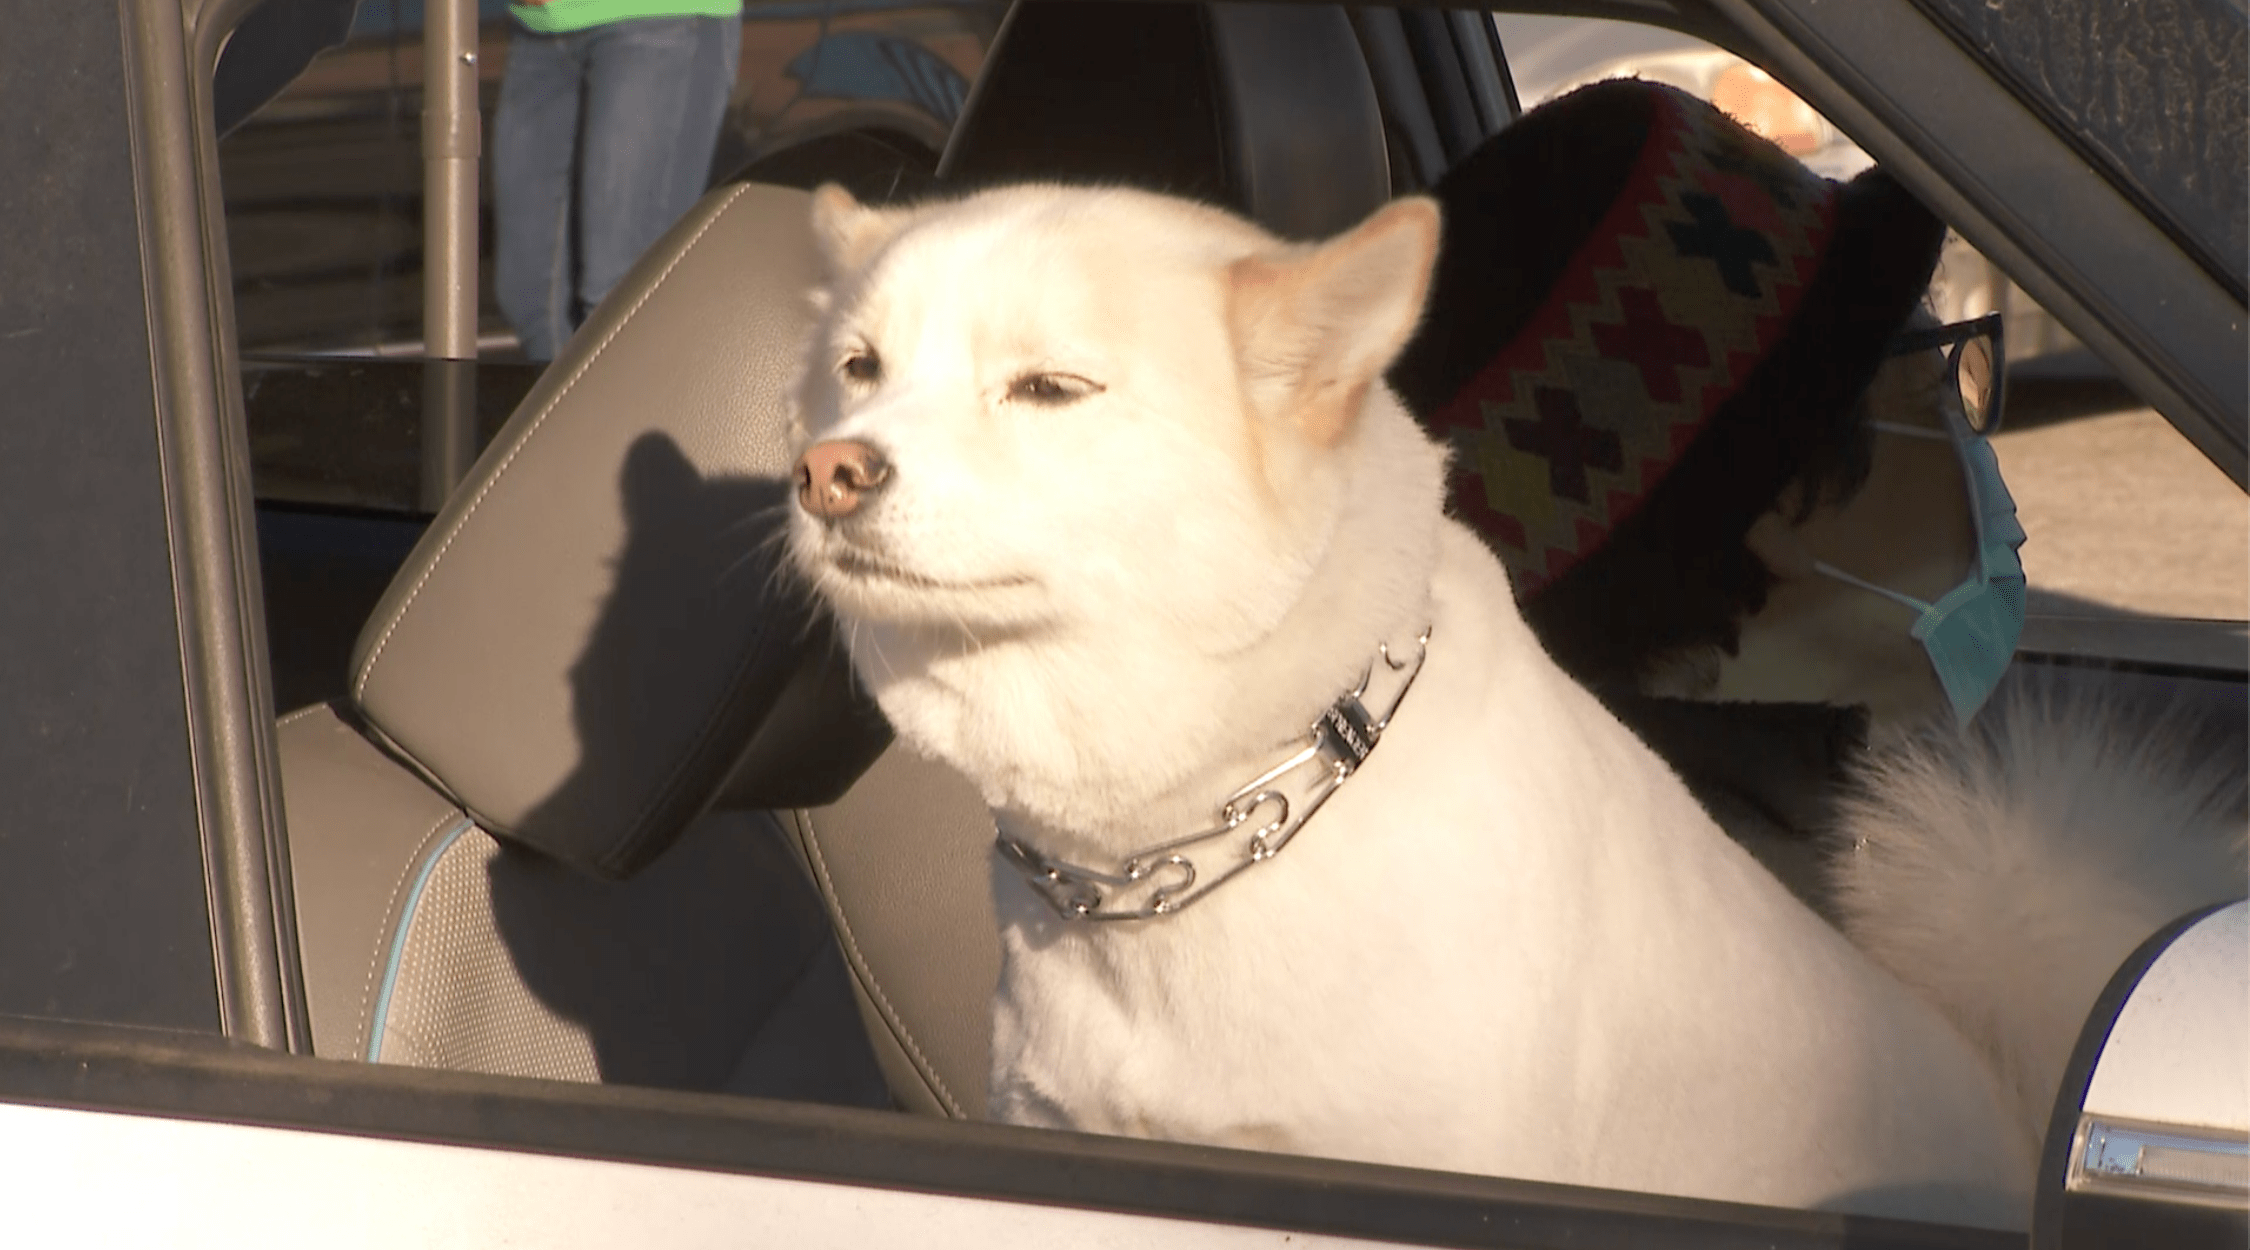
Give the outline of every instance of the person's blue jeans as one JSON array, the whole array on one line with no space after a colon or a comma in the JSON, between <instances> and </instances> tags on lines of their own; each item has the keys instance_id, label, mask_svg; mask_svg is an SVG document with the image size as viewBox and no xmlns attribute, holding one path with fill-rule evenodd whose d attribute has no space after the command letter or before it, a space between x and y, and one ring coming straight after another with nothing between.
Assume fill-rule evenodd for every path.
<instances>
[{"instance_id":1,"label":"person's blue jeans","mask_svg":"<svg viewBox=\"0 0 2250 1250\"><path fill-rule=\"evenodd\" d=\"M559 35L515 31L494 122L495 294L528 357L551 360L563 342L647 247L703 193L739 57L741 18L684 17L630 20Z\"/></svg>"}]
</instances>

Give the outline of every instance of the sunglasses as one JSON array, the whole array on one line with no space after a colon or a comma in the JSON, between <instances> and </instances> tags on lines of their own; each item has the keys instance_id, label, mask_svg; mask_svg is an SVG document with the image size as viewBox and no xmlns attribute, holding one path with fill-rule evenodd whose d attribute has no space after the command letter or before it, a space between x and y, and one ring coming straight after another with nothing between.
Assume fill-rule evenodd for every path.
<instances>
[{"instance_id":1,"label":"sunglasses","mask_svg":"<svg viewBox=\"0 0 2250 1250\"><path fill-rule=\"evenodd\" d=\"M1970 428L1981 436L1996 432L1999 428L2004 386L2004 363L2001 314L1996 311L1981 317L1930 328L1907 330L1893 336L1886 348L1885 357L1905 356L1941 348L1946 350L1947 376L1959 395L1962 411Z\"/></svg>"}]
</instances>

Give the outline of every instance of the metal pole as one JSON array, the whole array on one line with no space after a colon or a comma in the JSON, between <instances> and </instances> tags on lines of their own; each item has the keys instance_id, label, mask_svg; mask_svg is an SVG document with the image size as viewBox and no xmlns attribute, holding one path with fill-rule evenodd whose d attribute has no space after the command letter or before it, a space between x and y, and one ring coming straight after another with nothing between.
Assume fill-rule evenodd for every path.
<instances>
[{"instance_id":1,"label":"metal pole","mask_svg":"<svg viewBox=\"0 0 2250 1250\"><path fill-rule=\"evenodd\" d=\"M477 90L476 3L472 0L428 0L425 9L423 140L424 170L424 324L427 355L452 359L472 359L476 354L478 179L481 122Z\"/></svg>"},{"instance_id":2,"label":"metal pole","mask_svg":"<svg viewBox=\"0 0 2250 1250\"><path fill-rule=\"evenodd\" d=\"M479 167L481 122L478 93L476 0L429 0L425 3L422 136L424 163L424 339L427 358L423 420L423 502L434 510L465 473L475 445L474 376L471 366L436 364L440 361L472 361L477 353Z\"/></svg>"}]
</instances>

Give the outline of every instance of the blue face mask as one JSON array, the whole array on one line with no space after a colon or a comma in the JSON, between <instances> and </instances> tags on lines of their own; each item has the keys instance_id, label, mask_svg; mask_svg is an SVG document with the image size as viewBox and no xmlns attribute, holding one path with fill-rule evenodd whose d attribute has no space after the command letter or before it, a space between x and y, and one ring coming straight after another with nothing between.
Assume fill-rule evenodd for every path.
<instances>
[{"instance_id":1,"label":"blue face mask","mask_svg":"<svg viewBox=\"0 0 2250 1250\"><path fill-rule=\"evenodd\" d=\"M2018 550L2026 538L1989 441L1969 427L1962 415L1948 406L1945 431L1873 421L1870 427L1893 435L1952 440L1959 455L1972 506L1979 552L1966 579L1932 604L1866 581L1818 560L1814 571L1892 600L1918 613L1910 634L1922 643L1959 722L1965 726L1992 693L2015 652L2024 622L2026 585Z\"/></svg>"}]
</instances>

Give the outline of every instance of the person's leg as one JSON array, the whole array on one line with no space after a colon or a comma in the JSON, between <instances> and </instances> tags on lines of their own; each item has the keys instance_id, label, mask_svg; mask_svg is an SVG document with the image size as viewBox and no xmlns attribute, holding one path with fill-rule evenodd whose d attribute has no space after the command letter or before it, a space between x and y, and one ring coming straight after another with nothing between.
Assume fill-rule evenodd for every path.
<instances>
[{"instance_id":1,"label":"person's leg","mask_svg":"<svg viewBox=\"0 0 2250 1250\"><path fill-rule=\"evenodd\" d=\"M495 297L529 358L550 360L576 325L573 295L575 269L572 252L573 168L577 154L582 82L581 57L570 36L541 35L519 30L514 33L493 125Z\"/></svg>"},{"instance_id":2,"label":"person's leg","mask_svg":"<svg viewBox=\"0 0 2250 1250\"><path fill-rule=\"evenodd\" d=\"M735 77L740 45L741 18L691 17L623 21L604 28L590 49L589 84L579 181L579 299L588 310L605 296L642 252L700 198Z\"/></svg>"}]
</instances>

